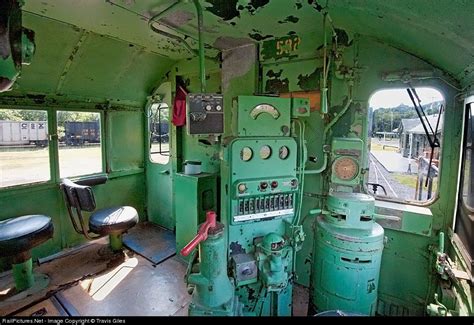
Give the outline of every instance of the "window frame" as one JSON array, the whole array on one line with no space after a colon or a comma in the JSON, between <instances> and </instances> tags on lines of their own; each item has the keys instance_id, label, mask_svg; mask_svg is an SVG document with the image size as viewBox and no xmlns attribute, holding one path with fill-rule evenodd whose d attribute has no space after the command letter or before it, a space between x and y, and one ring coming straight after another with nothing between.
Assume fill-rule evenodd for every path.
<instances>
[{"instance_id":1,"label":"window frame","mask_svg":"<svg viewBox=\"0 0 474 325\"><path fill-rule=\"evenodd\" d=\"M466 155L468 150L470 150L471 160L474 159L474 149L472 147L474 140L474 102L466 104L465 130L464 135L462 151L461 167L461 171L459 183L459 197L458 199L461 204L461 208L465 210L468 214L474 215L474 206L468 205L465 201L463 192L464 188L465 174L465 168L466 160L464 159ZM469 136L471 141L471 148L467 149L467 142ZM472 134L468 135L469 127L467 124L469 120ZM471 174L469 178L474 179L474 174ZM470 172L473 173L472 169Z\"/></svg>"},{"instance_id":2,"label":"window frame","mask_svg":"<svg viewBox=\"0 0 474 325\"><path fill-rule=\"evenodd\" d=\"M71 179L78 180L85 178L90 178L91 176L102 175L106 173L107 159L107 138L105 124L105 114L103 110L82 108L47 107L42 107L22 105L2 105L0 109L29 110L44 111L47 113L48 133L48 144L49 164L50 176L49 180L0 187L0 194L5 195L26 191L31 191L31 189L38 190L45 188L51 188L60 183L59 156L59 141L57 119L57 115L59 111L77 112L100 113L101 151L101 172L94 173L75 176L72 176Z\"/></svg>"},{"instance_id":3,"label":"window frame","mask_svg":"<svg viewBox=\"0 0 474 325\"><path fill-rule=\"evenodd\" d=\"M165 166L169 164L171 160L171 122L170 118L171 108L167 103L161 100L156 100L149 103L146 108L146 126L147 138L148 160L153 164L157 164ZM163 152L161 142L159 142L159 151L152 151L152 147L153 141L151 135L151 130L152 118L153 114L151 112L152 108L154 104L158 104L157 113L158 111L158 123L161 123L161 115L163 110L168 110L168 150L164 151ZM168 157L168 160L164 163L159 162L152 159L152 154L156 154L160 155L164 157ZM165 107L160 107L165 104Z\"/></svg>"},{"instance_id":4,"label":"window frame","mask_svg":"<svg viewBox=\"0 0 474 325\"><path fill-rule=\"evenodd\" d=\"M444 132L447 103L445 94L438 88L431 86L418 86L414 89L425 88L429 88L438 92L443 98L443 111L441 119L443 127L440 130L439 140L441 144L439 151L438 182L438 188L435 194L430 199L421 201L411 199L413 200L402 199L386 196L382 196L372 193L369 186L370 158L369 160L371 150L368 150L367 165L367 179L364 180L363 186L366 193L374 197L374 199L381 201L390 202L398 204L413 205L413 206L428 207L434 204L439 198L439 187L441 183L441 171L443 162L442 155L444 144L444 138L445 132ZM369 109L370 105L370 101L374 95L382 91L389 90L395 90L406 91L406 88L400 88L397 87L393 88L379 88L372 92L367 103ZM371 141L371 134L367 133L367 139L370 144ZM367 119L368 123L373 120L373 116ZM367 132L371 129L367 124ZM426 181L426 178L423 178L423 185ZM376 112L373 109L372 115ZM371 112L368 108L367 113ZM413 162L416 162L413 157ZM416 109L412 107L414 111Z\"/></svg>"},{"instance_id":5,"label":"window frame","mask_svg":"<svg viewBox=\"0 0 474 325\"><path fill-rule=\"evenodd\" d=\"M106 173L107 160L106 149L106 143L105 116L104 111L100 110L87 109L73 108L69 109L59 108L54 108L55 116L55 128L54 133L55 137L54 141L57 147L57 182L60 182L61 176L60 178L59 144L59 137L57 129L57 115L59 111L74 112L95 113L99 113L100 123L99 122L100 132L101 159L101 171L99 172L68 177L69 179L79 180L83 178L89 178L92 176L102 175Z\"/></svg>"},{"instance_id":6,"label":"window frame","mask_svg":"<svg viewBox=\"0 0 474 325\"><path fill-rule=\"evenodd\" d=\"M468 128L467 124L469 120L469 112L471 115L471 127L474 123L474 119L472 113L474 113L474 101L465 103L465 112L463 124L464 129L462 146L460 167L458 185L458 191L455 216L452 226L453 236L453 242L455 247L459 252L461 256L461 259L467 269L472 281L474 278L474 256L472 256L469 248L463 243L470 238L462 238L459 233L458 224L462 218L462 220L471 219L474 215L474 208L466 205L463 198L464 174L466 147L467 144ZM471 156L474 151L471 147ZM474 133L474 128L471 132ZM472 174L470 178L474 177Z\"/></svg>"}]
</instances>

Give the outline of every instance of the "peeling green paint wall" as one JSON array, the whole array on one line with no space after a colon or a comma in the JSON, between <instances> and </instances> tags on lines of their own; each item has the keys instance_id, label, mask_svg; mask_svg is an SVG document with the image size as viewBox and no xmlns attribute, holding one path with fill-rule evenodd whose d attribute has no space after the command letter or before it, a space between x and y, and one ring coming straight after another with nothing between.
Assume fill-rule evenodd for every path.
<instances>
[{"instance_id":1,"label":"peeling green paint wall","mask_svg":"<svg viewBox=\"0 0 474 325\"><path fill-rule=\"evenodd\" d=\"M72 3L45 0L26 2L23 25L36 31L37 51L31 66L25 67L15 89L0 96L0 103L66 108L85 107L106 110L115 105L106 115L107 159L111 180L95 189L100 207L116 204L131 204L139 209L141 218L145 218L145 189L144 108L146 97L163 82L170 82L174 92L176 75L189 81L188 87L191 92L199 90L197 59L177 43L150 31L147 25L149 18L169 5L169 1L120 1L94 2L79 0ZM434 7L430 1L386 1L370 0L360 3L349 0L329 1L329 11L336 28L341 66L355 69L351 110L336 124L331 136L359 137L367 142L367 102L374 92L382 88L405 88L404 82L382 82L383 73L406 69L412 71L433 71L437 77L448 78L458 87L474 82L474 57L471 50L474 40L474 30L471 26L474 3L461 0L441 1ZM207 61L208 92L223 92L226 130L232 130L233 99L238 95L246 95L319 89L322 70L322 1L268 1L207 0L205 8L205 39L208 55L215 56L222 49L222 66L215 62ZM436 78L415 81L412 86L430 86L440 89L447 99L444 142L451 145L443 147L438 199L428 206L434 217L427 236L420 234L414 225L427 223L423 214L408 213L411 223L402 230L386 229L387 245L383 256L379 293L382 303L378 311L383 314L422 314L436 287L430 247L435 245L438 232L450 229L454 212L461 132L462 106L455 98L457 91ZM57 183L9 191L0 190L0 219L28 213L44 213L52 216L56 229L55 237L33 252L35 257L47 255L83 241L72 229L64 208ZM184 128L172 127L171 173L164 189L157 182L149 193L148 204L162 191L172 191L174 174L181 171L181 164L185 159L202 160L204 172L220 171L219 145L205 145L196 137L188 136ZM309 209L320 207L320 195L324 193L327 174L306 176L303 214L307 239L297 258L298 282L308 286L312 254L313 217L307 215ZM194 49L197 27L192 3L182 5L161 22L171 26L178 36L188 35L188 42ZM331 73L329 81L329 120L335 117L348 97L348 83L340 69L338 74ZM173 205L180 204L179 192L170 197L159 197L149 219L170 229L174 227ZM318 112L305 119L308 154L322 158L321 131L325 122ZM159 206L167 204L172 210L160 215ZM321 163L307 163L306 169L318 169ZM150 184L154 174L149 174L145 180ZM364 168L369 165L365 155ZM224 194L221 202L225 209Z\"/></svg>"}]
</instances>

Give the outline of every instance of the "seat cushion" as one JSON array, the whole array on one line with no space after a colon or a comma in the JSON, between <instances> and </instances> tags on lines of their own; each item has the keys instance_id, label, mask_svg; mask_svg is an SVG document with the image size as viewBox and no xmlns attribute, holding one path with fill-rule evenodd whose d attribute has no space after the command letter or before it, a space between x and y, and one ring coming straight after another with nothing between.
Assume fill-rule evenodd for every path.
<instances>
[{"instance_id":1,"label":"seat cushion","mask_svg":"<svg viewBox=\"0 0 474 325\"><path fill-rule=\"evenodd\" d=\"M93 232L102 235L108 235L112 233L120 233L125 231L136 225L138 221L138 214L136 210L132 207L128 206L121 206L119 207L115 207L103 209L97 211L92 214L89 220L89 229Z\"/></svg>"},{"instance_id":2,"label":"seat cushion","mask_svg":"<svg viewBox=\"0 0 474 325\"><path fill-rule=\"evenodd\" d=\"M28 215L20 217L12 218L6 220L0 221L0 256L10 256L25 252L41 244L53 236L54 228L50 217L42 215Z\"/></svg>"}]
</instances>

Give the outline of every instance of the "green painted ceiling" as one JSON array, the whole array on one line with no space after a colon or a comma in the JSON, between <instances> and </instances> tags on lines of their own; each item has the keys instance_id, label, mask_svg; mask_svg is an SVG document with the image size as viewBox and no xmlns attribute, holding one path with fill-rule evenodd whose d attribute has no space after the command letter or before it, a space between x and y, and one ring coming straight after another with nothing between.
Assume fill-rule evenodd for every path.
<instances>
[{"instance_id":1,"label":"green painted ceiling","mask_svg":"<svg viewBox=\"0 0 474 325\"><path fill-rule=\"evenodd\" d=\"M328 10L336 27L344 29L351 33L358 33L372 37L417 56L448 72L458 79L471 78L474 73L474 1L470 0L328 0ZM317 33L321 31L322 19L320 11L326 4L326 0L208 0L201 1L206 10L204 15L207 45L219 48L231 48L241 44L269 37L286 35L290 32L300 33L313 31ZM106 35L145 47L149 51L164 55L175 61L191 54L174 41L155 33L148 28L147 22L150 17L173 4L175 0L77 0L73 1L55 0L26 0L25 11L68 23L99 34ZM197 29L195 9L191 1L182 1L168 16L160 21L164 30L186 38L192 47L196 47ZM216 52L208 51L211 56Z\"/></svg>"},{"instance_id":2,"label":"green painted ceiling","mask_svg":"<svg viewBox=\"0 0 474 325\"><path fill-rule=\"evenodd\" d=\"M169 7L176 0L26 0L24 10L24 25L36 32L37 51L32 64L24 68L17 86L20 91L104 99L143 101L152 88L158 85L162 76L171 69L174 62L194 55L176 41L153 32L148 25L149 18ZM463 84L474 81L474 0L328 0L328 11L336 28L346 30L350 36L356 33L368 36L412 54L449 73ZM220 50L239 46L251 42L293 34L314 35L314 40L321 40L322 20L321 11L327 0L207 0L201 2L205 10L204 16L206 52L208 56L216 56ZM197 47L197 24L195 7L192 1L182 1L154 26L182 38L193 48Z\"/></svg>"}]
</instances>

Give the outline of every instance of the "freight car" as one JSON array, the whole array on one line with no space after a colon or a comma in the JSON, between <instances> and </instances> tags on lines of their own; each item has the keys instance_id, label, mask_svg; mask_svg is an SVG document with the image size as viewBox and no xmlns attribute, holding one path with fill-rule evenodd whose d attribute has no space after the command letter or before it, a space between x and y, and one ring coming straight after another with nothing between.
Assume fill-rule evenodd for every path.
<instances>
[{"instance_id":1,"label":"freight car","mask_svg":"<svg viewBox=\"0 0 474 325\"><path fill-rule=\"evenodd\" d=\"M167 122L159 122L155 123L151 123L151 141L155 143L168 143L169 141L169 123Z\"/></svg>"},{"instance_id":2,"label":"freight car","mask_svg":"<svg viewBox=\"0 0 474 325\"><path fill-rule=\"evenodd\" d=\"M4 120L0 122L0 146L28 145L33 144L37 146L47 146L48 142L47 131L47 121L12 121Z\"/></svg>"},{"instance_id":3,"label":"freight car","mask_svg":"<svg viewBox=\"0 0 474 325\"><path fill-rule=\"evenodd\" d=\"M86 143L100 143L100 127L98 121L84 122L72 122L68 121L64 123L65 131L65 141L66 145L73 146L82 145Z\"/></svg>"}]
</instances>

